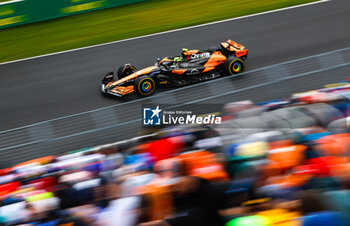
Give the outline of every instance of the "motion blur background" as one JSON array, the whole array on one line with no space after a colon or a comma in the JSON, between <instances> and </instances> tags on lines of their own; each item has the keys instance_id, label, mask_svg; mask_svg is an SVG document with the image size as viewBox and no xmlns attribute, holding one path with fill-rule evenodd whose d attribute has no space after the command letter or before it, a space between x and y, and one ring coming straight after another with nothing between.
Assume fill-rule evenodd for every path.
<instances>
[{"instance_id":1,"label":"motion blur background","mask_svg":"<svg viewBox=\"0 0 350 226\"><path fill-rule=\"evenodd\" d=\"M348 126L350 86L347 80L350 62L349 0L320 1L294 0L238 1L130 0L60 0L52 1L30 0L0 1L0 61L5 63L0 64L0 224L59 225L339 225L349 225L350 139ZM106 98L99 94L100 80L104 74L127 62L135 62L138 68L153 64L156 57L179 54L182 47L206 49L230 38L246 46L249 50L246 72L235 78L228 77L175 89L160 89L153 97L137 99L132 96L124 99ZM203 114L214 113L223 117L223 124L202 127L194 125L152 129L141 128L142 106L167 104L169 110L190 110ZM93 45L225 19L303 4L310 3L301 7L203 26L56 54L50 53Z\"/></svg>"},{"instance_id":2,"label":"motion blur background","mask_svg":"<svg viewBox=\"0 0 350 226\"><path fill-rule=\"evenodd\" d=\"M223 0L219 1L211 0L194 1L178 0L59 0L52 2L41 0L21 0L17 1L1 1L0 8L0 41L1 45L0 62L18 59L97 44L144 35L203 23L271 10L314 1L315 0L271 0L263 1L249 0L245 1L233 0ZM22 26L11 29L2 29L43 20L50 20L50 21ZM52 20L52 19L62 17L61 19ZM104 8L110 9L99 10Z\"/></svg>"}]
</instances>

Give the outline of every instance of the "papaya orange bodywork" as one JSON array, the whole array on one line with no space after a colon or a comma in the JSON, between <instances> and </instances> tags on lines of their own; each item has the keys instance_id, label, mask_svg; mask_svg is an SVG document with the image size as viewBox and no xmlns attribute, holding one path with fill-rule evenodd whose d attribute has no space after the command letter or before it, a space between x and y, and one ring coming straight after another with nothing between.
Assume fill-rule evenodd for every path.
<instances>
[{"instance_id":1,"label":"papaya orange bodywork","mask_svg":"<svg viewBox=\"0 0 350 226\"><path fill-rule=\"evenodd\" d=\"M248 51L249 50L236 50L236 57L241 57L245 55L247 55Z\"/></svg>"},{"instance_id":2,"label":"papaya orange bodywork","mask_svg":"<svg viewBox=\"0 0 350 226\"><path fill-rule=\"evenodd\" d=\"M222 46L230 51L235 51L236 53L236 57L241 57L247 55L248 51L249 50L244 47L244 46L237 43L231 40L229 40L226 42L221 43Z\"/></svg>"},{"instance_id":3,"label":"papaya orange bodywork","mask_svg":"<svg viewBox=\"0 0 350 226\"><path fill-rule=\"evenodd\" d=\"M124 95L134 92L134 86L130 85L132 86L122 87L124 86L118 86L111 91L119 94Z\"/></svg>"},{"instance_id":4,"label":"papaya orange bodywork","mask_svg":"<svg viewBox=\"0 0 350 226\"><path fill-rule=\"evenodd\" d=\"M172 70L172 73L177 74L182 74L186 72L186 69L181 69L179 70Z\"/></svg>"},{"instance_id":5,"label":"papaya orange bodywork","mask_svg":"<svg viewBox=\"0 0 350 226\"><path fill-rule=\"evenodd\" d=\"M183 55L189 56L193 54L195 54L199 52L199 50L190 50L182 53L185 54Z\"/></svg>"},{"instance_id":6,"label":"papaya orange bodywork","mask_svg":"<svg viewBox=\"0 0 350 226\"><path fill-rule=\"evenodd\" d=\"M201 72L204 73L211 70L215 69L215 67L207 67Z\"/></svg>"},{"instance_id":7,"label":"papaya orange bodywork","mask_svg":"<svg viewBox=\"0 0 350 226\"><path fill-rule=\"evenodd\" d=\"M246 48L244 46L237 43L231 40L226 41L228 42L224 42L220 44L222 45L226 48L227 48L232 51L234 51L238 49L238 50L242 50Z\"/></svg>"},{"instance_id":8,"label":"papaya orange bodywork","mask_svg":"<svg viewBox=\"0 0 350 226\"><path fill-rule=\"evenodd\" d=\"M207 62L205 63L204 67L215 67L225 62L227 58L220 52L219 51L215 51L211 56Z\"/></svg>"},{"instance_id":9,"label":"papaya orange bodywork","mask_svg":"<svg viewBox=\"0 0 350 226\"><path fill-rule=\"evenodd\" d=\"M163 58L159 63L160 64L164 62L171 62L172 60L167 57Z\"/></svg>"},{"instance_id":10,"label":"papaya orange bodywork","mask_svg":"<svg viewBox=\"0 0 350 226\"><path fill-rule=\"evenodd\" d=\"M107 86L112 85L117 85L130 80L133 79L135 79L140 76L143 75L150 73L152 70L158 68L157 66L150 66L152 67L148 67L140 70L134 73L119 80L118 80L110 83L109 82Z\"/></svg>"}]
</instances>

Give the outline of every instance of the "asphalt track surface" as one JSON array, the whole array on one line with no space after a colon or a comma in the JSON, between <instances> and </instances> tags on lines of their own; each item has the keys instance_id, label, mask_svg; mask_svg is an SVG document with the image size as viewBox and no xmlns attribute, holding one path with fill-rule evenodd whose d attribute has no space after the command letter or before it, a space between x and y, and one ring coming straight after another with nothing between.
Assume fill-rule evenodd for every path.
<instances>
[{"instance_id":1,"label":"asphalt track surface","mask_svg":"<svg viewBox=\"0 0 350 226\"><path fill-rule=\"evenodd\" d=\"M156 58L165 56L178 55L183 47L194 49L205 49L230 38L248 47L250 51L247 66L247 71L286 61L343 48L350 46L350 0L333 0L328 2L237 20L170 33L71 52L3 65L0 66L0 131L72 114L78 113L133 100L135 96L120 99L113 97L105 97L100 94L100 81L107 72L117 70L117 66L127 62L133 63L138 69L153 64ZM182 95L191 95L191 89L186 89ZM314 80L316 85L323 86L322 81ZM255 77L247 77L245 82L249 83ZM251 92L250 95L254 100L255 92Z\"/></svg>"}]
</instances>

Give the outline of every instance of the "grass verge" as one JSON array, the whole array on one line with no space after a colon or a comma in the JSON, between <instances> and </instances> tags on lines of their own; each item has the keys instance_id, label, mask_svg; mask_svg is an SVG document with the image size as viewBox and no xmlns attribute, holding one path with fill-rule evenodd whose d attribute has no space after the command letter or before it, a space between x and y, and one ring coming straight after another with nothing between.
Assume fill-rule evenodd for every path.
<instances>
[{"instance_id":1,"label":"grass verge","mask_svg":"<svg viewBox=\"0 0 350 226\"><path fill-rule=\"evenodd\" d=\"M149 1L136 4L86 13L59 19L0 30L0 62L4 62L19 59L65 50L103 43L159 32L193 25L262 12L309 2L313 2L317 0L314 0L231 0L150 0Z\"/></svg>"}]
</instances>

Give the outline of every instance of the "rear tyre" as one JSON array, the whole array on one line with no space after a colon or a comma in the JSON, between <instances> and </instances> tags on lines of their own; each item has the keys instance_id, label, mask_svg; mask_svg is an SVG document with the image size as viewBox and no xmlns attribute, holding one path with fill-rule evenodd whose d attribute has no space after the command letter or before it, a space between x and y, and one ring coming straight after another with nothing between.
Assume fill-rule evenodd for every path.
<instances>
[{"instance_id":1,"label":"rear tyre","mask_svg":"<svg viewBox=\"0 0 350 226\"><path fill-rule=\"evenodd\" d=\"M156 81L152 78L147 76L144 76L137 78L134 85L134 90L137 95L142 96L149 96L153 94L156 89Z\"/></svg>"},{"instance_id":2,"label":"rear tyre","mask_svg":"<svg viewBox=\"0 0 350 226\"><path fill-rule=\"evenodd\" d=\"M137 71L135 67L133 65L129 64L125 64L125 65L119 67L117 73L118 79L121 79Z\"/></svg>"},{"instance_id":3,"label":"rear tyre","mask_svg":"<svg viewBox=\"0 0 350 226\"><path fill-rule=\"evenodd\" d=\"M232 56L226 60L225 65L226 69L230 75L233 75L241 72L244 71L245 67L245 64L243 60L239 58Z\"/></svg>"}]
</instances>

